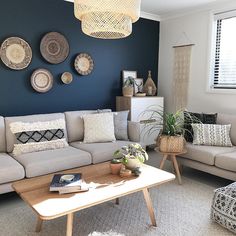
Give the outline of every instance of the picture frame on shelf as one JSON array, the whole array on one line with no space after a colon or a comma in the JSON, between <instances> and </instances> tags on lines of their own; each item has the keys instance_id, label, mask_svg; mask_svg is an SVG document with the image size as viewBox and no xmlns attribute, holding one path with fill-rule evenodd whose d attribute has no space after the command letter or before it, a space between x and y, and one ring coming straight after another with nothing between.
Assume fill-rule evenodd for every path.
<instances>
[{"instance_id":1,"label":"picture frame on shelf","mask_svg":"<svg viewBox=\"0 0 236 236\"><path fill-rule=\"evenodd\" d=\"M143 78L135 78L134 81L134 93L137 94L138 92L141 93L143 92L144 81Z\"/></svg>"},{"instance_id":2,"label":"picture frame on shelf","mask_svg":"<svg viewBox=\"0 0 236 236\"><path fill-rule=\"evenodd\" d=\"M136 77L137 79L137 71L131 71L123 70L122 73L123 83L125 78L126 79L129 77L131 77L135 79Z\"/></svg>"}]
</instances>

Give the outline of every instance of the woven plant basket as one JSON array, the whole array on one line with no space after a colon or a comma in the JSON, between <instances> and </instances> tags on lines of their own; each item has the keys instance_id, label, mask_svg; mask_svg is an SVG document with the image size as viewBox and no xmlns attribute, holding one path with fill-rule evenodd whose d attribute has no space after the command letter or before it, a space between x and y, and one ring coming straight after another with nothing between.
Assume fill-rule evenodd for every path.
<instances>
[{"instance_id":1,"label":"woven plant basket","mask_svg":"<svg viewBox=\"0 0 236 236\"><path fill-rule=\"evenodd\" d=\"M162 135L157 138L157 146L158 146L160 151L163 152L172 153L176 153L183 152L184 148L185 148L185 144L186 142L183 136L172 136Z\"/></svg>"}]
</instances>

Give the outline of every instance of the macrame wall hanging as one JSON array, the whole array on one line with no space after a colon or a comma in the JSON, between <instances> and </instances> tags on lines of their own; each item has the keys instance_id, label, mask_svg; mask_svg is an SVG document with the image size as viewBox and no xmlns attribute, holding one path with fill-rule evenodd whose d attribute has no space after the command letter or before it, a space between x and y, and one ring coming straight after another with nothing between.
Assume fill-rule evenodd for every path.
<instances>
[{"instance_id":1,"label":"macrame wall hanging","mask_svg":"<svg viewBox=\"0 0 236 236\"><path fill-rule=\"evenodd\" d=\"M188 103L188 91L190 76L191 60L192 48L195 44L183 44L185 45L173 46L174 50L174 58L173 89L173 102L175 111L186 108ZM189 41L189 39L184 31L183 34L188 41Z\"/></svg>"}]
</instances>

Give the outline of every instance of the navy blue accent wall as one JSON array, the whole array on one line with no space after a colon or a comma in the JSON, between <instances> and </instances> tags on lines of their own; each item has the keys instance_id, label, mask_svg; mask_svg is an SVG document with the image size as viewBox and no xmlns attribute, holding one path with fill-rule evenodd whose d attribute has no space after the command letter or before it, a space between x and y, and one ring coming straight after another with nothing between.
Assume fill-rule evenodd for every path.
<instances>
[{"instance_id":1,"label":"navy blue accent wall","mask_svg":"<svg viewBox=\"0 0 236 236\"><path fill-rule=\"evenodd\" d=\"M115 40L105 40L95 39L87 36L82 33L80 23L74 16L73 11L73 4L62 0L16 0L8 1L6 0L1 2L0 13L0 42L11 36L18 36L23 38L31 45L33 52L33 60L28 68L20 71L16 71L9 69L0 61L0 115L6 116L32 114L58 112L69 110L94 109L109 108L115 109L115 97L121 94L121 70L138 70L138 77L146 78L149 68L153 73L153 79L157 82L158 55L159 43L159 23L151 20L141 19L133 25L133 32L131 36L125 39ZM44 34L51 31L56 31L60 32L66 36L70 45L70 54L66 61L58 65L52 65L46 62L42 57L39 50L40 41ZM30 84L30 77L34 70L40 68L45 68L51 71L54 76L54 86L48 93L40 94L34 91ZM73 65L75 57L79 52L87 52L93 57L95 64L94 71L88 76L79 76L74 69ZM73 72L74 81L69 85L65 85L61 83L60 78L61 74L66 71Z\"/></svg>"}]
</instances>

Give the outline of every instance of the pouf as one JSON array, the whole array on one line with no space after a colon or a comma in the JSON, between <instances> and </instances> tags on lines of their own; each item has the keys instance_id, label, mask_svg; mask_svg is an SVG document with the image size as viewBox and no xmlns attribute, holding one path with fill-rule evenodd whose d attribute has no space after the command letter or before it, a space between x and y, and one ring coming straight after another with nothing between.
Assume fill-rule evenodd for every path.
<instances>
[{"instance_id":1,"label":"pouf","mask_svg":"<svg viewBox=\"0 0 236 236\"><path fill-rule=\"evenodd\" d=\"M213 192L215 193L213 199L211 210L211 216L212 220L218 223L229 230L235 233L236 233L236 182L234 183L229 185L225 187L217 189Z\"/></svg>"}]
</instances>

